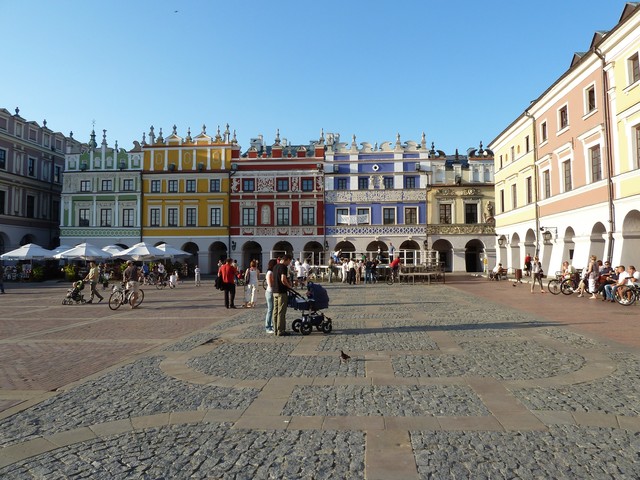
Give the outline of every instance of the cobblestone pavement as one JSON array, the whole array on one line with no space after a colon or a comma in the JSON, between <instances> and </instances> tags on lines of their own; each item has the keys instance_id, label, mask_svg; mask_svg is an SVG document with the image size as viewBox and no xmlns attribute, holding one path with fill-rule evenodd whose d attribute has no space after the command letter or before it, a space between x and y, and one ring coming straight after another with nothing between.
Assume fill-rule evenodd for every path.
<instances>
[{"instance_id":1,"label":"cobblestone pavement","mask_svg":"<svg viewBox=\"0 0 640 480\"><path fill-rule=\"evenodd\" d=\"M509 283L459 276L442 285L327 285L332 304L323 312L333 319L333 333L275 337L264 332L264 306L230 312L222 307L222 296L209 285L199 289L186 282L173 291L148 291L140 309L111 312L105 305L59 306L66 290L65 285L8 286L0 319L0 478L23 479L147 479L168 478L278 479L559 478L640 478L640 338L630 323L623 343L618 333L582 320L588 308L590 320L616 316L637 322L638 310L561 296L532 296L526 288L513 289ZM289 309L289 323L301 313ZM342 362L341 349L352 358Z\"/></svg>"}]
</instances>

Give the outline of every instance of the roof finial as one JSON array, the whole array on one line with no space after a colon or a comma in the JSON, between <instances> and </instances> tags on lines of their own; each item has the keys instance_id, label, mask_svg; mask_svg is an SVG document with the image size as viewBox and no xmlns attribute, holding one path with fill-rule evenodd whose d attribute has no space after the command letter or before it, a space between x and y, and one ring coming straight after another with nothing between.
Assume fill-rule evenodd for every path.
<instances>
[{"instance_id":1,"label":"roof finial","mask_svg":"<svg viewBox=\"0 0 640 480\"><path fill-rule=\"evenodd\" d=\"M19 111L20 111L18 107L16 107L15 110L15 115L18 116L19 116Z\"/></svg>"},{"instance_id":2,"label":"roof finial","mask_svg":"<svg viewBox=\"0 0 640 480\"><path fill-rule=\"evenodd\" d=\"M220 126L218 124L217 129L217 131L215 139L216 142L222 142L222 138L220 130Z\"/></svg>"},{"instance_id":3,"label":"roof finial","mask_svg":"<svg viewBox=\"0 0 640 480\"><path fill-rule=\"evenodd\" d=\"M235 145L237 144L236 132L235 128L233 131L232 144Z\"/></svg>"},{"instance_id":4,"label":"roof finial","mask_svg":"<svg viewBox=\"0 0 640 480\"><path fill-rule=\"evenodd\" d=\"M280 136L279 129L277 129L277 131L275 141L275 145L280 145Z\"/></svg>"},{"instance_id":5,"label":"roof finial","mask_svg":"<svg viewBox=\"0 0 640 480\"><path fill-rule=\"evenodd\" d=\"M421 143L421 147L424 149L426 149L426 136L424 131L422 132Z\"/></svg>"},{"instance_id":6,"label":"roof finial","mask_svg":"<svg viewBox=\"0 0 640 480\"><path fill-rule=\"evenodd\" d=\"M45 129L47 125L47 121L45 118L43 121L43 127L45 127Z\"/></svg>"},{"instance_id":7,"label":"roof finial","mask_svg":"<svg viewBox=\"0 0 640 480\"><path fill-rule=\"evenodd\" d=\"M107 143L106 138L106 134L107 130L105 129L103 129L103 136L102 145L105 145L106 147Z\"/></svg>"},{"instance_id":8,"label":"roof finial","mask_svg":"<svg viewBox=\"0 0 640 480\"><path fill-rule=\"evenodd\" d=\"M202 126L202 134L205 135L206 135L206 126L204 123Z\"/></svg>"},{"instance_id":9,"label":"roof finial","mask_svg":"<svg viewBox=\"0 0 640 480\"><path fill-rule=\"evenodd\" d=\"M191 132L190 130L190 126L187 131L187 138L186 136L185 141L190 142L192 142Z\"/></svg>"},{"instance_id":10,"label":"roof finial","mask_svg":"<svg viewBox=\"0 0 640 480\"><path fill-rule=\"evenodd\" d=\"M173 135L177 135L177 126L174 124L172 128L173 128L172 136Z\"/></svg>"},{"instance_id":11,"label":"roof finial","mask_svg":"<svg viewBox=\"0 0 640 480\"><path fill-rule=\"evenodd\" d=\"M321 133L319 141L319 145L324 145L325 141L324 134L324 130L325 129L321 128Z\"/></svg>"}]
</instances>

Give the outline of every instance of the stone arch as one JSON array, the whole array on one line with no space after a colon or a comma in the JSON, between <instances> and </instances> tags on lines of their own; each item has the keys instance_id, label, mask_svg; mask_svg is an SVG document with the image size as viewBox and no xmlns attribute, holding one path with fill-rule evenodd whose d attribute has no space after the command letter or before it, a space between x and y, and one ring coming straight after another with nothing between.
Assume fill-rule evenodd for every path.
<instances>
[{"instance_id":1,"label":"stone arch","mask_svg":"<svg viewBox=\"0 0 640 480\"><path fill-rule=\"evenodd\" d=\"M320 242L316 241L310 241L305 244L303 248L302 256L301 260L308 259L311 265L320 265L324 263L323 255L324 251L324 247Z\"/></svg>"},{"instance_id":2,"label":"stone arch","mask_svg":"<svg viewBox=\"0 0 640 480\"><path fill-rule=\"evenodd\" d=\"M417 264L418 257L417 252L421 250L419 243L417 241L410 239L412 240L406 240L402 242L399 248L399 252L397 252L400 256L404 265L413 265Z\"/></svg>"},{"instance_id":3,"label":"stone arch","mask_svg":"<svg viewBox=\"0 0 640 480\"><path fill-rule=\"evenodd\" d=\"M453 245L447 240L443 239L439 239L432 244L432 249L438 252L438 260L440 265L444 271L449 272L453 271Z\"/></svg>"},{"instance_id":4,"label":"stone arch","mask_svg":"<svg viewBox=\"0 0 640 480\"><path fill-rule=\"evenodd\" d=\"M287 241L279 241L273 246L272 251L272 258L276 258L283 255L288 254L292 256L294 251L292 244Z\"/></svg>"},{"instance_id":5,"label":"stone arch","mask_svg":"<svg viewBox=\"0 0 640 480\"><path fill-rule=\"evenodd\" d=\"M602 222L598 222L593 225L590 238L590 250L589 248L590 255L596 255L597 258L604 261L606 240L605 239L606 232L606 228Z\"/></svg>"},{"instance_id":6,"label":"stone arch","mask_svg":"<svg viewBox=\"0 0 640 480\"><path fill-rule=\"evenodd\" d=\"M628 267L629 264L637 266L638 260L638 251L640 251L640 211L636 210L630 210L626 215L623 221L622 228L622 241L620 261L619 263Z\"/></svg>"},{"instance_id":7,"label":"stone arch","mask_svg":"<svg viewBox=\"0 0 640 480\"><path fill-rule=\"evenodd\" d=\"M520 237L518 233L514 233L511 237L510 242L510 260L508 263L508 267L514 269L520 268L524 258L521 254L521 242Z\"/></svg>"},{"instance_id":8,"label":"stone arch","mask_svg":"<svg viewBox=\"0 0 640 480\"><path fill-rule=\"evenodd\" d=\"M247 267L248 268L252 260L256 260L258 262L258 266L262 271L262 266L267 264L268 260L263 259L263 255L262 246L257 242L253 241L249 241L244 243L241 249L241 258L239 264L244 271Z\"/></svg>"},{"instance_id":9,"label":"stone arch","mask_svg":"<svg viewBox=\"0 0 640 480\"><path fill-rule=\"evenodd\" d=\"M23 236L20 242L20 246L22 246L33 243L36 243L36 240L34 235L32 234L27 234Z\"/></svg>"},{"instance_id":10,"label":"stone arch","mask_svg":"<svg viewBox=\"0 0 640 480\"><path fill-rule=\"evenodd\" d=\"M465 266L466 272L483 272L484 268L483 262L484 248L484 244L480 240L476 239L471 239L465 246Z\"/></svg>"},{"instance_id":11,"label":"stone arch","mask_svg":"<svg viewBox=\"0 0 640 480\"><path fill-rule=\"evenodd\" d=\"M562 261L567 260L571 263L573 260L575 248L575 242L574 240L575 236L575 232L572 227L567 227L564 233L563 240L563 244Z\"/></svg>"},{"instance_id":12,"label":"stone arch","mask_svg":"<svg viewBox=\"0 0 640 480\"><path fill-rule=\"evenodd\" d=\"M216 241L211 244L208 249L209 255L209 271L215 275L218 271L218 262L224 262L228 256L227 246L224 242L220 241Z\"/></svg>"}]
</instances>

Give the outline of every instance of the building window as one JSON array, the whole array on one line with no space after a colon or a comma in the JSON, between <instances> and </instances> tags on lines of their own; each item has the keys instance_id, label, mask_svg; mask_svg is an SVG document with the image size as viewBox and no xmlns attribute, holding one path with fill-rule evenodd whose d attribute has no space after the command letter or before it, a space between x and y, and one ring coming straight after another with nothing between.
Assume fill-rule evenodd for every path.
<instances>
[{"instance_id":1,"label":"building window","mask_svg":"<svg viewBox=\"0 0 640 480\"><path fill-rule=\"evenodd\" d=\"M186 192L189 193L195 193L196 191L196 180L194 179L187 179L186 182Z\"/></svg>"},{"instance_id":2,"label":"building window","mask_svg":"<svg viewBox=\"0 0 640 480\"><path fill-rule=\"evenodd\" d=\"M568 160L562 163L562 167L564 187L564 192L568 192L572 189L571 172L571 165L570 160Z\"/></svg>"},{"instance_id":3,"label":"building window","mask_svg":"<svg viewBox=\"0 0 640 480\"><path fill-rule=\"evenodd\" d=\"M100 226L103 227L111 227L112 225L112 210L110 209L101 209L100 212Z\"/></svg>"},{"instance_id":4,"label":"building window","mask_svg":"<svg viewBox=\"0 0 640 480\"><path fill-rule=\"evenodd\" d=\"M160 193L161 191L161 181L159 180L152 180L151 183L151 192L154 193Z\"/></svg>"},{"instance_id":5,"label":"building window","mask_svg":"<svg viewBox=\"0 0 640 480\"><path fill-rule=\"evenodd\" d=\"M186 226L189 227L195 227L197 224L197 209L192 207L188 207L190 208L186 208Z\"/></svg>"},{"instance_id":6,"label":"building window","mask_svg":"<svg viewBox=\"0 0 640 480\"><path fill-rule=\"evenodd\" d=\"M338 178L336 182L336 189L339 190L347 190L347 179L345 178Z\"/></svg>"},{"instance_id":7,"label":"building window","mask_svg":"<svg viewBox=\"0 0 640 480\"><path fill-rule=\"evenodd\" d=\"M543 178L544 198L546 199L551 197L551 189L550 172L551 171L547 170L543 172Z\"/></svg>"},{"instance_id":8,"label":"building window","mask_svg":"<svg viewBox=\"0 0 640 480\"><path fill-rule=\"evenodd\" d=\"M503 189L501 190L500 191L500 212L503 213L505 212L505 202L504 189Z\"/></svg>"},{"instance_id":9,"label":"building window","mask_svg":"<svg viewBox=\"0 0 640 480\"><path fill-rule=\"evenodd\" d=\"M369 178L367 177L358 177L358 190L368 190L369 188Z\"/></svg>"},{"instance_id":10,"label":"building window","mask_svg":"<svg viewBox=\"0 0 640 480\"><path fill-rule=\"evenodd\" d=\"M452 205L450 204L440 204L439 207L439 223L442 224L451 224L452 222Z\"/></svg>"},{"instance_id":11,"label":"building window","mask_svg":"<svg viewBox=\"0 0 640 480\"><path fill-rule=\"evenodd\" d=\"M290 212L289 208L284 207L281 207L277 208L277 217L276 221L278 226L289 226L290 224Z\"/></svg>"},{"instance_id":12,"label":"building window","mask_svg":"<svg viewBox=\"0 0 640 480\"><path fill-rule=\"evenodd\" d=\"M512 146L510 147L511 161L512 162L516 161L515 160L515 148L516 147Z\"/></svg>"},{"instance_id":13,"label":"building window","mask_svg":"<svg viewBox=\"0 0 640 480\"><path fill-rule=\"evenodd\" d=\"M217 207L210 209L210 225L218 227L222 225L221 218L221 208Z\"/></svg>"},{"instance_id":14,"label":"building window","mask_svg":"<svg viewBox=\"0 0 640 480\"><path fill-rule=\"evenodd\" d=\"M53 201L52 204L52 221L59 223L60 217L60 202L58 201Z\"/></svg>"},{"instance_id":15,"label":"building window","mask_svg":"<svg viewBox=\"0 0 640 480\"><path fill-rule=\"evenodd\" d=\"M558 110L558 120L559 130L563 130L569 126L568 107L564 106Z\"/></svg>"},{"instance_id":16,"label":"building window","mask_svg":"<svg viewBox=\"0 0 640 480\"><path fill-rule=\"evenodd\" d=\"M134 209L127 208L122 210L122 226L125 227L133 227L134 225Z\"/></svg>"},{"instance_id":17,"label":"building window","mask_svg":"<svg viewBox=\"0 0 640 480\"><path fill-rule=\"evenodd\" d=\"M61 183L61 167L59 166L54 166L54 180L53 178L54 183Z\"/></svg>"},{"instance_id":18,"label":"building window","mask_svg":"<svg viewBox=\"0 0 640 480\"><path fill-rule=\"evenodd\" d=\"M527 134L527 136L525 136L525 153L528 153L530 150L530 138Z\"/></svg>"},{"instance_id":19,"label":"building window","mask_svg":"<svg viewBox=\"0 0 640 480\"><path fill-rule=\"evenodd\" d=\"M629 79L629 84L632 84L640 80L640 61L638 52L628 59Z\"/></svg>"},{"instance_id":20,"label":"building window","mask_svg":"<svg viewBox=\"0 0 640 480\"><path fill-rule=\"evenodd\" d=\"M159 227L160 225L160 209L158 208L152 208L150 211L150 226L153 227Z\"/></svg>"},{"instance_id":21,"label":"building window","mask_svg":"<svg viewBox=\"0 0 640 480\"><path fill-rule=\"evenodd\" d=\"M15 126L15 135L20 138L22 138L23 134L23 128L22 124L18 123L16 123Z\"/></svg>"},{"instance_id":22,"label":"building window","mask_svg":"<svg viewBox=\"0 0 640 480\"><path fill-rule=\"evenodd\" d=\"M368 208L357 208L356 211L356 222L358 225L365 224L370 224L370 209Z\"/></svg>"},{"instance_id":23,"label":"building window","mask_svg":"<svg viewBox=\"0 0 640 480\"><path fill-rule=\"evenodd\" d=\"M590 86L592 87L587 88L585 92L585 114L588 114L596 109L596 103L595 86Z\"/></svg>"},{"instance_id":24,"label":"building window","mask_svg":"<svg viewBox=\"0 0 640 480\"><path fill-rule=\"evenodd\" d=\"M635 128L635 156L636 154L635 163L635 169L636 167L637 169L640 164L640 126L639 126Z\"/></svg>"},{"instance_id":25,"label":"building window","mask_svg":"<svg viewBox=\"0 0 640 480\"><path fill-rule=\"evenodd\" d=\"M210 192L220 192L221 190L221 184L220 179L210 179Z\"/></svg>"},{"instance_id":26,"label":"building window","mask_svg":"<svg viewBox=\"0 0 640 480\"><path fill-rule=\"evenodd\" d=\"M548 140L547 123L546 121L541 124L541 133L540 131L541 137L541 142L545 142Z\"/></svg>"},{"instance_id":27,"label":"building window","mask_svg":"<svg viewBox=\"0 0 640 480\"><path fill-rule=\"evenodd\" d=\"M0 149L0 169L6 170L6 150L2 149Z\"/></svg>"},{"instance_id":28,"label":"building window","mask_svg":"<svg viewBox=\"0 0 640 480\"><path fill-rule=\"evenodd\" d=\"M393 225L396 223L395 216L395 208L383 208L382 212L383 214L383 224L386 225Z\"/></svg>"},{"instance_id":29,"label":"building window","mask_svg":"<svg viewBox=\"0 0 640 480\"><path fill-rule=\"evenodd\" d=\"M123 182L123 191L133 191L134 189L134 184L133 179L124 179Z\"/></svg>"},{"instance_id":30,"label":"building window","mask_svg":"<svg viewBox=\"0 0 640 480\"><path fill-rule=\"evenodd\" d=\"M417 220L417 208L413 207L408 207L410 208L405 208L404 213L405 219L404 223L407 224L415 225L418 223Z\"/></svg>"},{"instance_id":31,"label":"building window","mask_svg":"<svg viewBox=\"0 0 640 480\"><path fill-rule=\"evenodd\" d=\"M6 192L0 190L0 215L4 215L5 214L6 196Z\"/></svg>"},{"instance_id":32,"label":"building window","mask_svg":"<svg viewBox=\"0 0 640 480\"><path fill-rule=\"evenodd\" d=\"M49 147L50 145L50 136L49 134L45 134L43 138L43 142L45 147Z\"/></svg>"},{"instance_id":33,"label":"building window","mask_svg":"<svg viewBox=\"0 0 640 480\"><path fill-rule=\"evenodd\" d=\"M315 225L315 208L313 207L302 207L302 225Z\"/></svg>"},{"instance_id":34,"label":"building window","mask_svg":"<svg viewBox=\"0 0 640 480\"><path fill-rule=\"evenodd\" d=\"M34 177L35 175L35 165L36 159L31 157L29 157L28 160L28 175Z\"/></svg>"},{"instance_id":35,"label":"building window","mask_svg":"<svg viewBox=\"0 0 640 480\"><path fill-rule=\"evenodd\" d=\"M109 180L102 180L101 183L101 190L104 191L112 191L112 180L108 179Z\"/></svg>"},{"instance_id":36,"label":"building window","mask_svg":"<svg viewBox=\"0 0 640 480\"><path fill-rule=\"evenodd\" d=\"M516 184L512 184L514 185L511 185L511 195L512 205L512 209L516 209L517 207L517 188Z\"/></svg>"},{"instance_id":37,"label":"building window","mask_svg":"<svg viewBox=\"0 0 640 480\"><path fill-rule=\"evenodd\" d=\"M336 209L336 224L339 225L343 225L348 224L349 210L346 208L340 208Z\"/></svg>"},{"instance_id":38,"label":"building window","mask_svg":"<svg viewBox=\"0 0 640 480\"><path fill-rule=\"evenodd\" d=\"M253 192L255 189L255 180L253 179L244 179L243 182L243 191L246 192Z\"/></svg>"},{"instance_id":39,"label":"building window","mask_svg":"<svg viewBox=\"0 0 640 480\"><path fill-rule=\"evenodd\" d=\"M393 177L384 177L383 180L383 184L385 189L389 190L394 188L394 181Z\"/></svg>"},{"instance_id":40,"label":"building window","mask_svg":"<svg viewBox=\"0 0 640 480\"><path fill-rule=\"evenodd\" d=\"M34 142L37 141L37 131L33 129L29 129L29 140Z\"/></svg>"},{"instance_id":41,"label":"building window","mask_svg":"<svg viewBox=\"0 0 640 480\"><path fill-rule=\"evenodd\" d=\"M307 178L303 178L301 184L301 188L303 192L309 192L313 191L314 184L313 179Z\"/></svg>"},{"instance_id":42,"label":"building window","mask_svg":"<svg viewBox=\"0 0 640 480\"><path fill-rule=\"evenodd\" d=\"M178 209L176 208L169 208L167 212L168 214L168 222L167 222L169 227L177 227L178 225Z\"/></svg>"},{"instance_id":43,"label":"building window","mask_svg":"<svg viewBox=\"0 0 640 480\"><path fill-rule=\"evenodd\" d=\"M86 227L90 226L90 209L86 208L87 209L79 209L79 221L78 226L82 227Z\"/></svg>"},{"instance_id":44,"label":"building window","mask_svg":"<svg viewBox=\"0 0 640 480\"><path fill-rule=\"evenodd\" d=\"M599 145L589 148L589 152L591 167L591 181L596 182L602 179L601 153L600 146Z\"/></svg>"},{"instance_id":45,"label":"building window","mask_svg":"<svg viewBox=\"0 0 640 480\"><path fill-rule=\"evenodd\" d=\"M28 195L26 199L27 200L26 205L26 216L29 218L35 218L35 197L30 195Z\"/></svg>"},{"instance_id":46,"label":"building window","mask_svg":"<svg viewBox=\"0 0 640 480\"><path fill-rule=\"evenodd\" d=\"M255 209L253 208L243 208L242 211L242 225L245 226L255 226Z\"/></svg>"},{"instance_id":47,"label":"building window","mask_svg":"<svg viewBox=\"0 0 640 480\"><path fill-rule=\"evenodd\" d=\"M415 189L416 187L416 177L414 176L408 176L404 178L404 184L405 182L404 188L407 189Z\"/></svg>"},{"instance_id":48,"label":"building window","mask_svg":"<svg viewBox=\"0 0 640 480\"><path fill-rule=\"evenodd\" d=\"M178 191L178 180L169 180L168 183L168 192L171 193L177 193Z\"/></svg>"},{"instance_id":49,"label":"building window","mask_svg":"<svg viewBox=\"0 0 640 480\"><path fill-rule=\"evenodd\" d=\"M84 180L80 181L80 191L83 192L90 192L91 190L91 182L88 180Z\"/></svg>"},{"instance_id":50,"label":"building window","mask_svg":"<svg viewBox=\"0 0 640 480\"><path fill-rule=\"evenodd\" d=\"M503 167L503 157L501 154L499 157L499 168L502 169Z\"/></svg>"},{"instance_id":51,"label":"building window","mask_svg":"<svg viewBox=\"0 0 640 480\"><path fill-rule=\"evenodd\" d=\"M478 224L478 204L474 203L465 203L465 224Z\"/></svg>"},{"instance_id":52,"label":"building window","mask_svg":"<svg viewBox=\"0 0 640 480\"><path fill-rule=\"evenodd\" d=\"M288 192L289 190L289 180L287 179L277 179L276 188L277 192Z\"/></svg>"},{"instance_id":53,"label":"building window","mask_svg":"<svg viewBox=\"0 0 640 480\"><path fill-rule=\"evenodd\" d=\"M532 181L532 177L527 177L526 180L526 203L530 205L533 201Z\"/></svg>"}]
</instances>

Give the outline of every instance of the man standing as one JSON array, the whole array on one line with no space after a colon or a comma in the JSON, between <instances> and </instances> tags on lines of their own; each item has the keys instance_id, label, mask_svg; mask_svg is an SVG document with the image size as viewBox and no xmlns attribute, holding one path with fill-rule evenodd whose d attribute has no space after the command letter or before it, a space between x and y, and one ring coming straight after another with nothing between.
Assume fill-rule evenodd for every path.
<instances>
[{"instance_id":1,"label":"man standing","mask_svg":"<svg viewBox=\"0 0 640 480\"><path fill-rule=\"evenodd\" d=\"M100 276L100 269L93 260L90 263L90 269L87 275L84 279L85 282L88 281L90 282L90 287L91 295L89 301L86 303L92 303L95 295L99 298L98 303L100 303L104 298L97 290L97 284L99 280Z\"/></svg>"},{"instance_id":2,"label":"man standing","mask_svg":"<svg viewBox=\"0 0 640 480\"><path fill-rule=\"evenodd\" d=\"M389 244L389 255L390 263L395 257L395 248L391 242Z\"/></svg>"},{"instance_id":3,"label":"man standing","mask_svg":"<svg viewBox=\"0 0 640 480\"><path fill-rule=\"evenodd\" d=\"M227 258L226 263L219 268L218 275L222 280L222 289L224 292L225 307L228 309L236 309L235 303L236 285L238 271L231 258Z\"/></svg>"},{"instance_id":4,"label":"man standing","mask_svg":"<svg viewBox=\"0 0 640 480\"><path fill-rule=\"evenodd\" d=\"M288 302L288 291L292 286L288 277L288 271L292 258L291 254L285 254L278 264L273 267L273 284L272 289L274 305L273 310L273 325L276 336L287 336L290 334L286 330L286 313Z\"/></svg>"},{"instance_id":5,"label":"man standing","mask_svg":"<svg viewBox=\"0 0 640 480\"><path fill-rule=\"evenodd\" d=\"M137 304L139 285L138 279L139 277L139 271L137 266L130 260L127 263L127 267L123 273L123 280L127 283L127 287L133 291L130 302L131 308L135 308Z\"/></svg>"}]
</instances>

